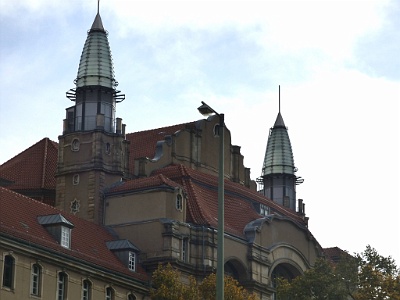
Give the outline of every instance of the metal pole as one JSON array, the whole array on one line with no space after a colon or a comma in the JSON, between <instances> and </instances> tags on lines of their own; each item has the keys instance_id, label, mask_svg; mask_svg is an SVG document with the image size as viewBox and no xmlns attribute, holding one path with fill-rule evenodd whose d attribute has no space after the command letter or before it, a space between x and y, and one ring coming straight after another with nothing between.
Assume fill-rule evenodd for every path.
<instances>
[{"instance_id":1,"label":"metal pole","mask_svg":"<svg viewBox=\"0 0 400 300\"><path fill-rule=\"evenodd\" d=\"M218 193L218 232L217 237L218 241L217 256L217 300L224 300L224 126L224 114L219 114L220 121L219 132L220 145L219 146L219 160Z\"/></svg>"}]
</instances>

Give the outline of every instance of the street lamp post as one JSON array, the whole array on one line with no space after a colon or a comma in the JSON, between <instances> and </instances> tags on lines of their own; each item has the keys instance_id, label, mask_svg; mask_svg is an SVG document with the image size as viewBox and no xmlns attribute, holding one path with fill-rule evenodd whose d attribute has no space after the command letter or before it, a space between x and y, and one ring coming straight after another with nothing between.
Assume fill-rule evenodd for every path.
<instances>
[{"instance_id":1,"label":"street lamp post","mask_svg":"<svg viewBox=\"0 0 400 300\"><path fill-rule=\"evenodd\" d=\"M219 118L219 124L218 133L220 141L219 150L219 157L218 180L218 228L217 237L218 241L217 254L217 295L216 300L224 300L224 126L224 114L219 114L208 105L202 101L202 105L198 109L202 115L207 116L213 114L217 115Z\"/></svg>"}]
</instances>

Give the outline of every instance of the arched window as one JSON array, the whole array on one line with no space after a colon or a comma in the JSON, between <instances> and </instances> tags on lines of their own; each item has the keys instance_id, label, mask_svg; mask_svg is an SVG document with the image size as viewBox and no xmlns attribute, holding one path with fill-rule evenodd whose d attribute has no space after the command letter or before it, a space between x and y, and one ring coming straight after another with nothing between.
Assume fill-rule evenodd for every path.
<instances>
[{"instance_id":1,"label":"arched window","mask_svg":"<svg viewBox=\"0 0 400 300\"><path fill-rule=\"evenodd\" d=\"M300 275L301 275L300 271L295 267L292 265L288 263L281 263L274 268L271 275L272 282L272 286L275 287L277 286L277 279L280 278L285 278L283 279L291 280Z\"/></svg>"},{"instance_id":2,"label":"arched window","mask_svg":"<svg viewBox=\"0 0 400 300\"><path fill-rule=\"evenodd\" d=\"M136 300L137 299L135 295L131 293L128 295L128 300Z\"/></svg>"},{"instance_id":3,"label":"arched window","mask_svg":"<svg viewBox=\"0 0 400 300\"><path fill-rule=\"evenodd\" d=\"M13 289L14 278L15 268L15 260L13 256L11 255L6 255L4 259L3 279L2 285L5 287L12 289Z\"/></svg>"},{"instance_id":4,"label":"arched window","mask_svg":"<svg viewBox=\"0 0 400 300\"><path fill-rule=\"evenodd\" d=\"M31 270L31 294L36 296L40 296L41 294L41 287L42 273L42 269L40 265L38 264L33 264Z\"/></svg>"},{"instance_id":5,"label":"arched window","mask_svg":"<svg viewBox=\"0 0 400 300\"><path fill-rule=\"evenodd\" d=\"M68 278L67 274L63 272L59 272L58 274L57 281L57 300L63 300L67 299L67 286Z\"/></svg>"},{"instance_id":6,"label":"arched window","mask_svg":"<svg viewBox=\"0 0 400 300\"><path fill-rule=\"evenodd\" d=\"M177 194L176 197L176 209L180 211L182 211L183 207L183 198L181 194Z\"/></svg>"},{"instance_id":7,"label":"arched window","mask_svg":"<svg viewBox=\"0 0 400 300\"><path fill-rule=\"evenodd\" d=\"M82 300L91 300L91 289L92 285L90 281L88 280L84 280L82 284Z\"/></svg>"},{"instance_id":8,"label":"arched window","mask_svg":"<svg viewBox=\"0 0 400 300\"><path fill-rule=\"evenodd\" d=\"M105 300L114 300L114 291L111 287L107 287L106 290L105 296Z\"/></svg>"}]
</instances>

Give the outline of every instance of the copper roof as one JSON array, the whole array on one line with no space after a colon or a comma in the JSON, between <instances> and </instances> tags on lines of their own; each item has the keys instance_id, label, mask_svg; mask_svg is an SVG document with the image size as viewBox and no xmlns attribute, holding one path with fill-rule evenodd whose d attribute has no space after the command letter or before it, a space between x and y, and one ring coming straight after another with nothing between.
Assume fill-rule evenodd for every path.
<instances>
[{"instance_id":1,"label":"copper roof","mask_svg":"<svg viewBox=\"0 0 400 300\"><path fill-rule=\"evenodd\" d=\"M113 61L106 31L104 30L101 18L99 14L97 14L86 39L80 60L77 77L75 81L77 88L85 86L93 86L97 85L109 88L113 88L117 86L117 83L114 77Z\"/></svg>"},{"instance_id":2,"label":"copper roof","mask_svg":"<svg viewBox=\"0 0 400 300\"><path fill-rule=\"evenodd\" d=\"M271 174L289 174L293 175L295 171L295 167L294 162L292 149L290 141L287 130L280 112L279 112L277 117L273 128L271 128L269 137L268 138L267 146L262 170L262 174L263 176Z\"/></svg>"}]
</instances>

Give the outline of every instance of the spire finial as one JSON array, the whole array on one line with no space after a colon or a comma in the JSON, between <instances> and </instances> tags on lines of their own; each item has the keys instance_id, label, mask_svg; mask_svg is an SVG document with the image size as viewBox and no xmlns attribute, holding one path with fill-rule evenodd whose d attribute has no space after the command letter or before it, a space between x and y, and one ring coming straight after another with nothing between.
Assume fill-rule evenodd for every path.
<instances>
[{"instance_id":1,"label":"spire finial","mask_svg":"<svg viewBox=\"0 0 400 300\"><path fill-rule=\"evenodd\" d=\"M280 92L280 84L279 87L279 114L281 109L281 105Z\"/></svg>"},{"instance_id":2,"label":"spire finial","mask_svg":"<svg viewBox=\"0 0 400 300\"><path fill-rule=\"evenodd\" d=\"M99 14L99 6L100 0L98 0L97 14Z\"/></svg>"}]
</instances>

